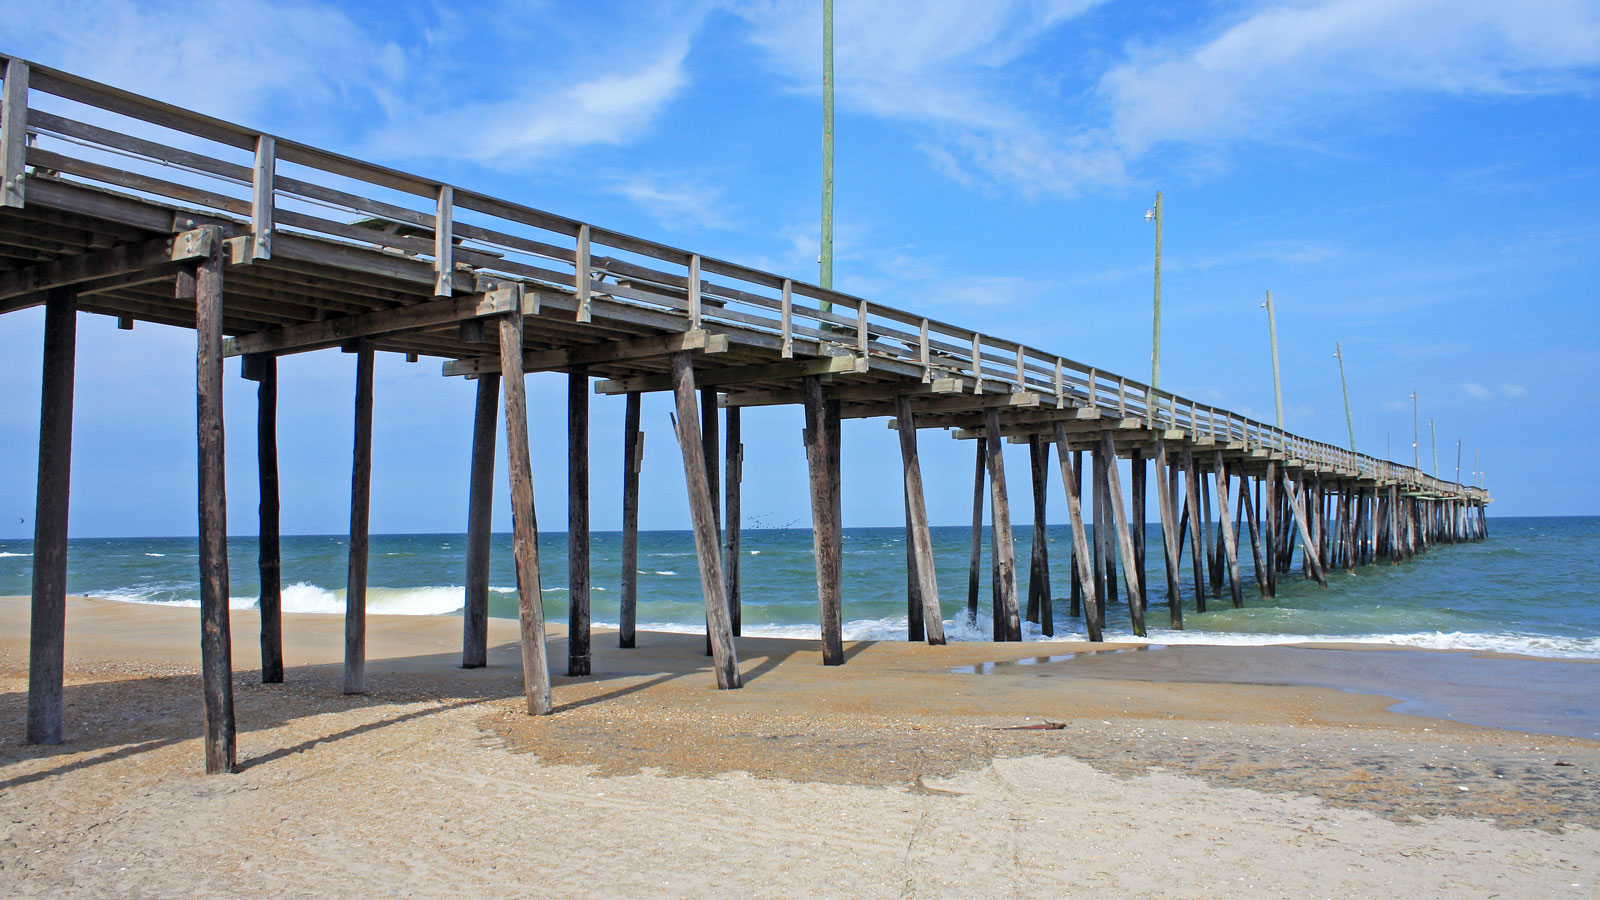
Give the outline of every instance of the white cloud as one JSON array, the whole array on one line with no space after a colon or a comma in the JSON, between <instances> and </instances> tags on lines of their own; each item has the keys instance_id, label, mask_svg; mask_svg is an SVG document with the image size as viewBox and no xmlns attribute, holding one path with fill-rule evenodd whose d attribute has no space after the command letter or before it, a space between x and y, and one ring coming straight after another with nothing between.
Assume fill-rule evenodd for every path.
<instances>
[{"instance_id":1,"label":"white cloud","mask_svg":"<svg viewBox=\"0 0 1600 900\"><path fill-rule=\"evenodd\" d=\"M608 189L646 210L663 226L671 230L682 230L687 226L708 229L725 229L731 227L730 220L721 213L721 190L713 186L678 177L663 179L640 175L634 175L617 180Z\"/></svg>"},{"instance_id":2,"label":"white cloud","mask_svg":"<svg viewBox=\"0 0 1600 900\"><path fill-rule=\"evenodd\" d=\"M1494 395L1492 391L1481 384L1472 382L1468 382L1461 385L1463 390L1470 398L1480 400L1486 400L1492 398Z\"/></svg>"},{"instance_id":3,"label":"white cloud","mask_svg":"<svg viewBox=\"0 0 1600 900\"><path fill-rule=\"evenodd\" d=\"M1487 401L1499 399L1516 399L1528 396L1528 390L1520 384L1505 383L1498 389L1475 382L1465 382L1460 385L1462 391L1472 400Z\"/></svg>"},{"instance_id":4,"label":"white cloud","mask_svg":"<svg viewBox=\"0 0 1600 900\"><path fill-rule=\"evenodd\" d=\"M1408 399L1404 400L1391 400L1383 401L1382 406L1383 410L1392 412L1406 411L1412 409L1412 402Z\"/></svg>"}]
</instances>

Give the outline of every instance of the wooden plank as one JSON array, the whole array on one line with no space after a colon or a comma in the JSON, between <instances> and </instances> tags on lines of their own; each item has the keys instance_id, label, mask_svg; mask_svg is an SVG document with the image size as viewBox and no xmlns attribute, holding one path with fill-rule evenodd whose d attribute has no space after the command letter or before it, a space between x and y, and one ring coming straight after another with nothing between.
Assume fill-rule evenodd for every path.
<instances>
[{"instance_id":1,"label":"wooden plank","mask_svg":"<svg viewBox=\"0 0 1600 900\"><path fill-rule=\"evenodd\" d=\"M480 376L477 383L470 468L464 611L463 616L463 668L478 668L487 665L487 640L495 459L500 377L498 372Z\"/></svg>"},{"instance_id":2,"label":"wooden plank","mask_svg":"<svg viewBox=\"0 0 1600 900\"><path fill-rule=\"evenodd\" d=\"M726 352L731 343L728 335L699 330L596 344L589 344L544 351L533 351L523 354L524 372L564 369L576 365L598 365L670 355L683 350L693 350L709 354ZM445 376L478 375L490 371L498 372L498 358L484 357L447 361L442 371Z\"/></svg>"},{"instance_id":3,"label":"wooden plank","mask_svg":"<svg viewBox=\"0 0 1600 900\"><path fill-rule=\"evenodd\" d=\"M205 750L207 775L234 772L237 762L229 619L229 585L226 529L227 525L224 450L222 334L223 324L223 260L216 251L219 236L212 232L206 242L214 251L194 268L197 351L197 409L199 492L199 563L201 615L202 682L205 699Z\"/></svg>"},{"instance_id":4,"label":"wooden plank","mask_svg":"<svg viewBox=\"0 0 1600 900\"><path fill-rule=\"evenodd\" d=\"M486 293L429 301L365 313L286 326L236 337L225 342L225 356L294 353L342 345L356 338L371 337L439 326L507 312L519 302L520 284ZM484 368L498 374L498 365Z\"/></svg>"},{"instance_id":5,"label":"wooden plank","mask_svg":"<svg viewBox=\"0 0 1600 900\"><path fill-rule=\"evenodd\" d=\"M21 59L10 58L5 61L3 104L0 108L0 207L22 208L25 204L26 188L26 135L28 123L29 64Z\"/></svg>"},{"instance_id":6,"label":"wooden plank","mask_svg":"<svg viewBox=\"0 0 1600 900\"><path fill-rule=\"evenodd\" d=\"M525 382L520 363L523 350L523 315L519 307L499 320L499 339L501 355L507 454L513 525L513 549L517 581L521 654L524 678L525 699L529 715L546 715L553 711L550 688L537 534L534 512L534 491L527 425L528 419Z\"/></svg>"},{"instance_id":7,"label":"wooden plank","mask_svg":"<svg viewBox=\"0 0 1600 900\"><path fill-rule=\"evenodd\" d=\"M214 228L198 228L169 237L79 254L24 268L0 272L0 300L43 292L49 289L205 257L211 253L219 238Z\"/></svg>"},{"instance_id":8,"label":"wooden plank","mask_svg":"<svg viewBox=\"0 0 1600 900\"><path fill-rule=\"evenodd\" d=\"M33 543L28 695L26 734L28 743L54 745L63 741L63 702L65 603L68 565L68 525L76 333L76 294L71 286L50 290L45 311L37 487Z\"/></svg>"},{"instance_id":9,"label":"wooden plank","mask_svg":"<svg viewBox=\"0 0 1600 900\"><path fill-rule=\"evenodd\" d=\"M1170 625L1173 629L1183 629L1180 583L1182 539L1177 526L1171 464L1167 452L1165 441L1157 439L1155 453L1155 467L1158 513L1161 518Z\"/></svg>"},{"instance_id":10,"label":"wooden plank","mask_svg":"<svg viewBox=\"0 0 1600 900\"><path fill-rule=\"evenodd\" d=\"M677 434L682 455L706 611L707 626L718 687L722 689L737 689L743 684L732 636L716 531L715 510L708 481L696 401L695 375L692 366L692 352L681 351L672 356L675 404L677 411Z\"/></svg>"},{"instance_id":11,"label":"wooden plank","mask_svg":"<svg viewBox=\"0 0 1600 900\"><path fill-rule=\"evenodd\" d=\"M896 416L902 427L899 433L906 502L908 539L912 564L912 577L917 586L916 597L920 602L923 636L930 645L941 645L946 642L929 529L913 412L908 398L902 395L897 404Z\"/></svg>"},{"instance_id":12,"label":"wooden plank","mask_svg":"<svg viewBox=\"0 0 1600 900\"><path fill-rule=\"evenodd\" d=\"M1091 554L1080 505L1081 483L1081 456L1075 456L1069 444L1066 429L1058 422L1054 437L1067 503L1074 548L1073 558L1082 598L1082 607L1089 639L1093 642L1103 641L1103 612L1095 586L1095 581L1091 567Z\"/></svg>"},{"instance_id":13,"label":"wooden plank","mask_svg":"<svg viewBox=\"0 0 1600 900\"><path fill-rule=\"evenodd\" d=\"M916 396L958 393L962 388L962 378L937 378L930 382L908 382L894 381L859 384L824 384L824 394L826 398L849 402L892 399L901 395ZM723 406L738 406L789 405L804 402L799 389L775 389L771 390L748 390L725 394Z\"/></svg>"},{"instance_id":14,"label":"wooden plank","mask_svg":"<svg viewBox=\"0 0 1600 900\"><path fill-rule=\"evenodd\" d=\"M960 394L953 396L926 396L920 393L908 395L915 397L914 408L919 415L935 415L943 413L975 410L1028 408L1039 406L1042 395L1030 392L1020 391L1007 394ZM893 414L893 402L885 402L854 407L844 412L845 418L859 418L878 417ZM894 396L908 396L903 392ZM935 427L925 422L924 427Z\"/></svg>"},{"instance_id":15,"label":"wooden plank","mask_svg":"<svg viewBox=\"0 0 1600 900\"><path fill-rule=\"evenodd\" d=\"M975 443L976 459L974 480L972 530L968 599L968 625L975 625L976 621L980 575L980 561L982 549L982 527L984 502L985 468L987 456L987 439L980 436Z\"/></svg>"},{"instance_id":16,"label":"wooden plank","mask_svg":"<svg viewBox=\"0 0 1600 900\"><path fill-rule=\"evenodd\" d=\"M1219 515L1219 527L1221 531L1230 592L1234 608L1243 608L1237 537L1233 520L1229 484L1232 474L1228 471L1222 451L1214 451L1214 466Z\"/></svg>"},{"instance_id":17,"label":"wooden plank","mask_svg":"<svg viewBox=\"0 0 1600 900\"><path fill-rule=\"evenodd\" d=\"M697 384L702 387L718 386L728 384L755 383L795 379L828 374L864 373L868 371L868 360L855 356L838 356L777 363L707 370L697 375ZM663 375L646 375L620 379L610 379L597 382L595 387L596 393L609 394L671 390L670 377Z\"/></svg>"},{"instance_id":18,"label":"wooden plank","mask_svg":"<svg viewBox=\"0 0 1600 900\"><path fill-rule=\"evenodd\" d=\"M259 498L258 563L260 586L259 597L262 683L282 683L284 679L282 644L280 509L277 437L277 363L273 357L253 357L259 366L257 438Z\"/></svg>"},{"instance_id":19,"label":"wooden plank","mask_svg":"<svg viewBox=\"0 0 1600 900\"><path fill-rule=\"evenodd\" d=\"M818 376L808 376L801 381L805 396L805 442L807 455L813 525L813 535L823 659L823 665L841 665L845 662L842 645L842 608L841 603L842 555L838 545L839 530L835 521L835 495L838 489L833 480L826 405Z\"/></svg>"},{"instance_id":20,"label":"wooden plank","mask_svg":"<svg viewBox=\"0 0 1600 900\"><path fill-rule=\"evenodd\" d=\"M626 398L624 429L624 453L622 491L623 499L621 565L621 591L619 621L619 647L625 649L636 647L637 612L639 478L642 461L643 435L640 430L641 396L637 393L629 393Z\"/></svg>"},{"instance_id":21,"label":"wooden plank","mask_svg":"<svg viewBox=\"0 0 1600 900\"><path fill-rule=\"evenodd\" d=\"M587 676L591 671L590 645L591 641L589 497L589 378L587 368L579 366L568 374L568 480L569 484L568 519L568 675L576 677Z\"/></svg>"},{"instance_id":22,"label":"wooden plank","mask_svg":"<svg viewBox=\"0 0 1600 900\"><path fill-rule=\"evenodd\" d=\"M999 429L998 410L991 408L986 411L988 428L987 453L987 466L990 483L992 545L998 581L998 606L994 611L996 640L1021 641L1021 630L1016 582L1014 548Z\"/></svg>"},{"instance_id":23,"label":"wooden plank","mask_svg":"<svg viewBox=\"0 0 1600 900\"><path fill-rule=\"evenodd\" d=\"M369 346L362 346L357 351L350 529L348 549L344 675L344 694L366 694L365 670L366 654L366 596L369 540L374 350Z\"/></svg>"},{"instance_id":24,"label":"wooden plank","mask_svg":"<svg viewBox=\"0 0 1600 900\"><path fill-rule=\"evenodd\" d=\"M727 588L731 632L734 637L742 636L742 591L740 575L741 567L741 531L742 527L741 494L743 450L739 407L729 407L726 413L724 515L723 524L724 546L724 572Z\"/></svg>"},{"instance_id":25,"label":"wooden plank","mask_svg":"<svg viewBox=\"0 0 1600 900\"><path fill-rule=\"evenodd\" d=\"M1137 564L1131 536L1129 532L1129 521L1123 498L1111 430L1101 432L1101 452L1109 461L1106 470L1108 505L1112 513L1113 523L1117 533L1117 544L1120 550L1132 627L1135 634L1142 637L1146 635L1143 604L1139 601L1142 591L1142 573Z\"/></svg>"}]
</instances>

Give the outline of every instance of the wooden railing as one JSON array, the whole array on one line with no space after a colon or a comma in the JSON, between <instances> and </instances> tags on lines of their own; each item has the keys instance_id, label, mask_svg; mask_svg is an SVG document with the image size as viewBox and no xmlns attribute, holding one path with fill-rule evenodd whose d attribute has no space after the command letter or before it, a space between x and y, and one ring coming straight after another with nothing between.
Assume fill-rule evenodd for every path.
<instances>
[{"instance_id":1,"label":"wooden railing","mask_svg":"<svg viewBox=\"0 0 1600 900\"><path fill-rule=\"evenodd\" d=\"M62 181L109 189L227 221L248 238L245 262L293 255L320 259L345 251L344 262L370 274L417 283L420 291L446 296L476 283L475 274L513 279L576 297L577 321L591 321L596 300L666 313L690 330L710 326L764 341L784 356L857 354L877 368L927 380L959 378L977 393L1030 391L1058 407L1082 407L1233 449L1262 451L1368 478L1454 495L1476 490L1434 479L1419 471L1311 440L1037 348L720 259L713 258L277 137L3 55L4 90L0 116L0 203L23 206L28 191Z\"/></svg>"}]
</instances>

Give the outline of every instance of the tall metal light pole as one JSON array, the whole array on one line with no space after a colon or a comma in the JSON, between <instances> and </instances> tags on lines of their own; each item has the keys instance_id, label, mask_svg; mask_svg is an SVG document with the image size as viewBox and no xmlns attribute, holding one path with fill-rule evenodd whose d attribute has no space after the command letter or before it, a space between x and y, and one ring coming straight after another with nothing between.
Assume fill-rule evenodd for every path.
<instances>
[{"instance_id":1,"label":"tall metal light pole","mask_svg":"<svg viewBox=\"0 0 1600 900\"><path fill-rule=\"evenodd\" d=\"M1418 400L1417 394L1414 390L1411 395L1411 399L1413 399L1414 413L1414 436L1413 440L1414 460L1414 469L1420 471L1419 428Z\"/></svg>"},{"instance_id":2,"label":"tall metal light pole","mask_svg":"<svg viewBox=\"0 0 1600 900\"><path fill-rule=\"evenodd\" d=\"M1277 339L1275 321L1275 310L1271 291L1267 290L1265 303L1261 304L1268 312L1275 394L1277 425L1278 429L1283 429L1283 410Z\"/></svg>"},{"instance_id":3,"label":"tall metal light pole","mask_svg":"<svg viewBox=\"0 0 1600 900\"><path fill-rule=\"evenodd\" d=\"M1462 441L1458 437L1458 455L1456 465L1455 483L1459 485L1460 483L1459 477L1460 475Z\"/></svg>"},{"instance_id":4,"label":"tall metal light pole","mask_svg":"<svg viewBox=\"0 0 1600 900\"><path fill-rule=\"evenodd\" d=\"M1160 380L1161 320L1161 267L1163 206L1162 191L1157 191L1154 207L1146 212L1146 221L1153 220L1155 225L1154 274L1154 297L1151 388L1159 388Z\"/></svg>"},{"instance_id":5,"label":"tall metal light pole","mask_svg":"<svg viewBox=\"0 0 1600 900\"><path fill-rule=\"evenodd\" d=\"M1339 365L1348 430L1349 434L1350 450L1354 453L1356 449L1353 428L1353 420L1349 403L1348 390L1345 372L1344 360L1340 343L1336 340L1336 351L1334 355L1339 361Z\"/></svg>"},{"instance_id":6,"label":"tall metal light pole","mask_svg":"<svg viewBox=\"0 0 1600 900\"><path fill-rule=\"evenodd\" d=\"M1438 475L1437 435L1436 433L1435 420L1430 417L1430 432L1432 444L1433 468L1433 474L1436 479Z\"/></svg>"},{"instance_id":7,"label":"tall metal light pole","mask_svg":"<svg viewBox=\"0 0 1600 900\"><path fill-rule=\"evenodd\" d=\"M820 264L820 286L831 291L833 284L833 142L834 120L833 25L833 0L823 0L823 159ZM823 311L831 311L831 302L823 300L820 306Z\"/></svg>"}]
</instances>

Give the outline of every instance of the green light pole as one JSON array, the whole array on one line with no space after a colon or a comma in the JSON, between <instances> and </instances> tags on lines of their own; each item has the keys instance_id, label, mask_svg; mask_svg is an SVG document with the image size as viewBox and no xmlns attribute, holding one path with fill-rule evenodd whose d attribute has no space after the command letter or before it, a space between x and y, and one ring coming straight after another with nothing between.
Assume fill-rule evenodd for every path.
<instances>
[{"instance_id":1,"label":"green light pole","mask_svg":"<svg viewBox=\"0 0 1600 900\"><path fill-rule=\"evenodd\" d=\"M1433 468L1433 474L1436 479L1438 476L1438 466L1437 437L1434 419L1430 418L1430 432L1432 444Z\"/></svg>"},{"instance_id":2,"label":"green light pole","mask_svg":"<svg viewBox=\"0 0 1600 900\"><path fill-rule=\"evenodd\" d=\"M834 119L833 26L833 0L823 0L823 160L820 263L820 286L831 291L833 284L833 141ZM820 305L824 312L831 311L831 301L822 301Z\"/></svg>"},{"instance_id":3,"label":"green light pole","mask_svg":"<svg viewBox=\"0 0 1600 900\"><path fill-rule=\"evenodd\" d=\"M1151 388L1160 388L1161 313L1161 264L1162 242L1163 204L1162 191L1157 191L1154 207L1146 212L1146 221L1153 221L1155 226L1154 265L1154 297Z\"/></svg>"},{"instance_id":4,"label":"green light pole","mask_svg":"<svg viewBox=\"0 0 1600 900\"><path fill-rule=\"evenodd\" d=\"M1336 340L1336 351L1334 355L1339 361L1339 366L1349 437L1350 450L1354 453L1356 451L1352 417L1348 394L1348 389L1345 372L1344 360L1340 343Z\"/></svg>"},{"instance_id":5,"label":"green light pole","mask_svg":"<svg viewBox=\"0 0 1600 900\"><path fill-rule=\"evenodd\" d=\"M1269 289L1266 293L1266 301L1260 305L1268 311L1275 393L1277 424L1278 429L1283 429L1283 411L1279 360L1275 318L1275 308L1273 302L1272 293Z\"/></svg>"}]
</instances>

